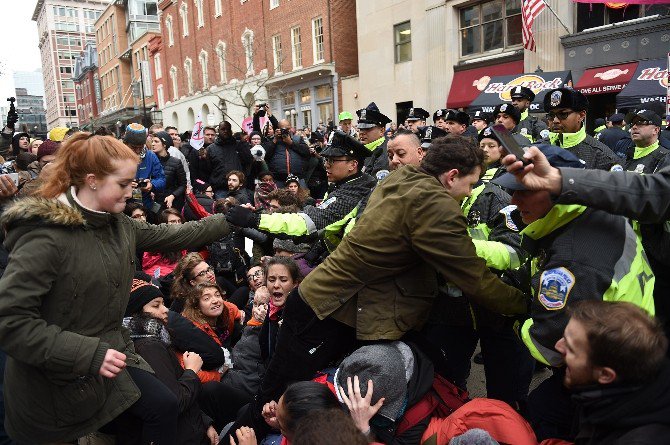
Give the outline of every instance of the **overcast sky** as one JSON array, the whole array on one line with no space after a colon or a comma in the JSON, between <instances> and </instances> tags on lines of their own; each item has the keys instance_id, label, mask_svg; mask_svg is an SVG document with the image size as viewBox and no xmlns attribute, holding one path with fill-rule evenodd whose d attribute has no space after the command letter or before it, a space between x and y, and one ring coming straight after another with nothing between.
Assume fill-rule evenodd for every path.
<instances>
[{"instance_id":1,"label":"overcast sky","mask_svg":"<svg viewBox=\"0 0 670 445\"><path fill-rule=\"evenodd\" d=\"M16 71L32 71L41 68L40 52L38 46L39 41L36 22L32 21L32 16L37 0L0 0L0 6L3 12L2 23L0 27L0 58L3 74L0 80L0 106L6 106L5 99L14 95L12 73Z\"/></svg>"}]
</instances>

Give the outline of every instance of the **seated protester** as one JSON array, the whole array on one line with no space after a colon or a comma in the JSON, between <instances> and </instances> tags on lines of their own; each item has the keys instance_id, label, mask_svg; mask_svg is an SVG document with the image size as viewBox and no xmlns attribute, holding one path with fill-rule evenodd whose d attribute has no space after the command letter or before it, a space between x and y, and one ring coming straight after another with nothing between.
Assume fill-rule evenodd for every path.
<instances>
[{"instance_id":1,"label":"seated protester","mask_svg":"<svg viewBox=\"0 0 670 445\"><path fill-rule=\"evenodd\" d=\"M650 445L670 441L670 362L665 358L668 342L659 321L640 308L629 302L582 301L568 310L570 318L562 336L555 346L565 360L566 368L563 383L568 389L576 406L578 431L575 440L576 445L589 444L618 445L631 444Z\"/></svg>"},{"instance_id":2,"label":"seated protester","mask_svg":"<svg viewBox=\"0 0 670 445\"><path fill-rule=\"evenodd\" d=\"M218 285L211 283L203 283L195 286L186 299L182 315L200 329L205 332L220 346L229 349L233 346L240 333L240 324L243 320L241 313L234 305L223 300L222 293ZM223 367L218 370L212 371L199 371L198 376L202 382L213 381L219 381L225 369ZM183 365L183 357L178 356Z\"/></svg>"},{"instance_id":3,"label":"seated protester","mask_svg":"<svg viewBox=\"0 0 670 445\"><path fill-rule=\"evenodd\" d=\"M259 338L261 349L261 355L266 364L271 359L275 348L277 335L282 322L283 311L289 294L297 287L302 278L297 265L291 258L283 257L273 257L266 262L265 269L266 285L270 293L269 307L268 314L262 326Z\"/></svg>"},{"instance_id":4,"label":"seated protester","mask_svg":"<svg viewBox=\"0 0 670 445\"><path fill-rule=\"evenodd\" d=\"M307 205L315 206L316 201L310 195L309 190L305 189L300 186L300 182L298 177L293 175L289 175L285 183L286 185L286 189L290 191L293 195L297 197L299 207L302 208Z\"/></svg>"},{"instance_id":5,"label":"seated protester","mask_svg":"<svg viewBox=\"0 0 670 445\"><path fill-rule=\"evenodd\" d=\"M369 442L367 437L358 430L351 417L339 409L317 410L303 417L297 424L291 445L367 445Z\"/></svg>"},{"instance_id":6,"label":"seated protester","mask_svg":"<svg viewBox=\"0 0 670 445\"><path fill-rule=\"evenodd\" d=\"M220 286L224 295L227 294L227 287L233 287L224 278L215 276L214 270L203 258L201 254L196 252L192 252L184 255L177 265L173 273L174 277L170 292L170 310L181 313L184 307L185 301L188 295L196 284L207 283L216 284Z\"/></svg>"},{"instance_id":7,"label":"seated protester","mask_svg":"<svg viewBox=\"0 0 670 445\"><path fill-rule=\"evenodd\" d=\"M311 235L342 218L354 209L361 199L366 196L376 184L376 179L361 171L363 161L370 153L364 145L341 132L336 131L330 141L329 147L321 153L325 160L328 178L332 185L327 198L317 206L306 206L301 213L275 213L267 215L255 214L248 209L241 207L233 207L227 215L229 223L242 227L248 227L275 234L283 234L291 236Z\"/></svg>"},{"instance_id":8,"label":"seated protester","mask_svg":"<svg viewBox=\"0 0 670 445\"><path fill-rule=\"evenodd\" d=\"M248 195L245 186L245 176L243 172L235 170L232 170L226 174L227 184L228 189L227 192L222 192L217 195L217 199L231 197L236 199L241 204L248 204L252 202Z\"/></svg>"},{"instance_id":9,"label":"seated protester","mask_svg":"<svg viewBox=\"0 0 670 445\"><path fill-rule=\"evenodd\" d=\"M277 189L272 173L268 171L263 171L258 175L257 184L254 191L254 208L258 210L265 209L269 206L269 202L267 199L268 194Z\"/></svg>"},{"instance_id":10,"label":"seated protester","mask_svg":"<svg viewBox=\"0 0 670 445\"><path fill-rule=\"evenodd\" d=\"M158 288L143 280L134 279L131 288L130 297L123 322L124 327L128 329L136 351L151 367L155 375L177 398L179 409L176 443L185 444L209 444L218 439L218 433L212 426L212 420L203 414L197 401L202 388L197 374L201 369L204 360L195 352L184 352L182 359L184 366L180 365L170 344L170 335L166 329L168 321L168 309L164 304L163 297ZM139 430L134 428L125 428L117 430L116 439L118 443L140 443Z\"/></svg>"},{"instance_id":11,"label":"seated protester","mask_svg":"<svg viewBox=\"0 0 670 445\"><path fill-rule=\"evenodd\" d=\"M151 276L156 279L164 277L174 271L179 261L187 252L185 249L180 251L162 252L144 252L142 259L142 270ZM159 224L183 224L181 213L173 208L169 208L162 211L159 217Z\"/></svg>"},{"instance_id":12,"label":"seated protester","mask_svg":"<svg viewBox=\"0 0 670 445\"><path fill-rule=\"evenodd\" d=\"M265 404L262 409L262 416L266 423L273 429L280 432L287 442L292 442L296 428L301 420L309 414L323 410L341 410L340 403L329 387L323 384L312 381L299 381L288 386L278 401L271 401Z\"/></svg>"},{"instance_id":13,"label":"seated protester","mask_svg":"<svg viewBox=\"0 0 670 445\"><path fill-rule=\"evenodd\" d=\"M516 205L526 226L521 232L523 247L533 259L534 269L531 279L531 287L534 294L530 310L531 318L525 321L520 330L520 336L536 360L556 368L553 376L543 382L529 397L529 416L534 423L542 423L550 416L559 425L553 430L536 429L539 439L554 437L570 440L569 395L561 389L563 357L554 347L568 321L567 309L580 300L629 301L654 314L653 294L654 278L640 239L626 218L578 205L557 205L548 191L527 191L510 172L491 182L514 190L511 203ZM583 162L572 153L554 146L538 146L552 167L584 168ZM551 394L551 409L545 404L547 394Z\"/></svg>"},{"instance_id":14,"label":"seated protester","mask_svg":"<svg viewBox=\"0 0 670 445\"><path fill-rule=\"evenodd\" d=\"M406 411L421 400L432 387L434 376L434 368L432 363L417 347L398 341L363 346L344 359L336 371L334 383L337 396L348 408L359 429L371 439L387 444L418 444L430 421L430 414L402 433L396 435L396 430Z\"/></svg>"},{"instance_id":15,"label":"seated protester","mask_svg":"<svg viewBox=\"0 0 670 445\"><path fill-rule=\"evenodd\" d=\"M247 286L239 287L236 291L232 293L228 301L234 303L241 310L245 311L245 319L250 320L252 313L252 309L255 293L260 286L265 286L265 278L263 266L258 265L250 268L249 269L246 274Z\"/></svg>"},{"instance_id":16,"label":"seated protester","mask_svg":"<svg viewBox=\"0 0 670 445\"><path fill-rule=\"evenodd\" d=\"M315 267L310 266L305 258L305 254L309 251L311 246L306 243L295 244L292 240L275 238L273 242L274 255L288 257L292 258L298 266L300 273L303 278L307 276Z\"/></svg>"},{"instance_id":17,"label":"seated protester","mask_svg":"<svg viewBox=\"0 0 670 445\"><path fill-rule=\"evenodd\" d=\"M285 213L296 213L300 211L297 199L292 193L285 189L278 189L269 193L266 197L267 203L262 210L255 212L262 214ZM272 256L274 252L273 244L274 236L263 231L252 228L243 228L242 231L246 237L252 239L254 242L252 249L253 257L252 264L258 264L266 256Z\"/></svg>"},{"instance_id":18,"label":"seated protester","mask_svg":"<svg viewBox=\"0 0 670 445\"><path fill-rule=\"evenodd\" d=\"M252 302L252 314L242 332L242 336L233 348L231 352L233 367L224 374L221 381L233 387L243 390L250 398L254 396L258 390L262 377L265 372L265 367L261 352L259 338L262 326L267 314L270 297L267 287L263 286L256 290Z\"/></svg>"},{"instance_id":19,"label":"seated protester","mask_svg":"<svg viewBox=\"0 0 670 445\"><path fill-rule=\"evenodd\" d=\"M125 208L123 213L133 219L146 222L147 220L147 211L141 203L132 201L128 201ZM136 249L136 269L141 271L142 265L142 260L144 252Z\"/></svg>"},{"instance_id":20,"label":"seated protester","mask_svg":"<svg viewBox=\"0 0 670 445\"><path fill-rule=\"evenodd\" d=\"M184 204L184 200L187 184L187 177L183 166L180 160L171 156L168 152L168 148L173 146L173 140L167 132L160 131L155 133L152 139L152 151L158 158L163 168L165 179L165 188L159 191L155 191L155 202L159 203L163 208L173 208L177 209L181 212Z\"/></svg>"},{"instance_id":21,"label":"seated protester","mask_svg":"<svg viewBox=\"0 0 670 445\"><path fill-rule=\"evenodd\" d=\"M196 202L204 209L207 214L213 214L214 194L213 189L211 185L197 178L193 183L193 189L189 194L188 190L185 197L186 203L183 209L184 217L186 221L191 221L201 219L204 214L198 214L188 202Z\"/></svg>"}]
</instances>

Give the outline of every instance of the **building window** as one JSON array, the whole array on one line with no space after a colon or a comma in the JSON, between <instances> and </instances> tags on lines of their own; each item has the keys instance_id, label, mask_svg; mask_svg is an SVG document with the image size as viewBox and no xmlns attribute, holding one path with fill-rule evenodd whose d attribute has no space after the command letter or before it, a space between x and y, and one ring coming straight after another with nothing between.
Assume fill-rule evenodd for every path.
<instances>
[{"instance_id":1,"label":"building window","mask_svg":"<svg viewBox=\"0 0 670 445\"><path fill-rule=\"evenodd\" d=\"M279 0L270 0L270 8L271 10L278 7L279 5Z\"/></svg>"},{"instance_id":2,"label":"building window","mask_svg":"<svg viewBox=\"0 0 670 445\"><path fill-rule=\"evenodd\" d=\"M301 42L300 27L295 27L291 29L292 60L293 70L297 69L302 68L302 53Z\"/></svg>"},{"instance_id":3,"label":"building window","mask_svg":"<svg viewBox=\"0 0 670 445\"><path fill-rule=\"evenodd\" d=\"M187 89L188 95L192 95L194 92L193 80L192 71L192 61L190 58L186 58L184 62L184 68L186 77L187 85Z\"/></svg>"},{"instance_id":4,"label":"building window","mask_svg":"<svg viewBox=\"0 0 670 445\"><path fill-rule=\"evenodd\" d=\"M173 101L178 99L178 85L177 70L175 66L170 67L170 76L172 84L172 97Z\"/></svg>"},{"instance_id":5,"label":"building window","mask_svg":"<svg viewBox=\"0 0 670 445\"><path fill-rule=\"evenodd\" d=\"M158 107L162 109L163 108L165 104L163 86L158 84L157 89L157 97Z\"/></svg>"},{"instance_id":6,"label":"building window","mask_svg":"<svg viewBox=\"0 0 670 445\"><path fill-rule=\"evenodd\" d=\"M189 35L188 24L188 7L186 3L182 2L180 9L180 14L182 22L182 36L185 37Z\"/></svg>"},{"instance_id":7,"label":"building window","mask_svg":"<svg viewBox=\"0 0 670 445\"><path fill-rule=\"evenodd\" d=\"M215 16L216 17L220 17L222 14L222 9L221 0L214 0Z\"/></svg>"},{"instance_id":8,"label":"building window","mask_svg":"<svg viewBox=\"0 0 670 445\"><path fill-rule=\"evenodd\" d=\"M197 10L197 16L198 28L204 27L204 17L203 4L203 0L195 0L195 6Z\"/></svg>"},{"instance_id":9,"label":"building window","mask_svg":"<svg viewBox=\"0 0 670 445\"><path fill-rule=\"evenodd\" d=\"M168 14L165 21L168 38L168 44L170 47L174 46L174 41L173 26L172 17Z\"/></svg>"},{"instance_id":10,"label":"building window","mask_svg":"<svg viewBox=\"0 0 670 445\"><path fill-rule=\"evenodd\" d=\"M220 41L217 45L216 52L219 63L220 76L219 76L221 85L227 83L226 68L226 47L225 43Z\"/></svg>"},{"instance_id":11,"label":"building window","mask_svg":"<svg viewBox=\"0 0 670 445\"><path fill-rule=\"evenodd\" d=\"M154 62L155 78L157 79L161 79L162 77L162 71L160 53L154 55Z\"/></svg>"},{"instance_id":12,"label":"building window","mask_svg":"<svg viewBox=\"0 0 670 445\"><path fill-rule=\"evenodd\" d=\"M494 0L459 9L460 23L460 37L461 57L474 55L496 50L502 50L522 44L522 33L521 0Z\"/></svg>"},{"instance_id":13,"label":"building window","mask_svg":"<svg viewBox=\"0 0 670 445\"><path fill-rule=\"evenodd\" d=\"M253 55L253 51L254 35L252 30L246 29L242 36L242 42L244 50L246 62L247 70L246 75L249 76L254 74Z\"/></svg>"},{"instance_id":14,"label":"building window","mask_svg":"<svg viewBox=\"0 0 670 445\"><path fill-rule=\"evenodd\" d=\"M324 41L323 26L323 22L321 17L312 20L312 33L313 55L314 64L324 62Z\"/></svg>"},{"instance_id":15,"label":"building window","mask_svg":"<svg viewBox=\"0 0 670 445\"><path fill-rule=\"evenodd\" d=\"M208 74L208 55L206 51L202 50L199 55L199 61L201 66L203 90L205 90L209 87Z\"/></svg>"},{"instance_id":16,"label":"building window","mask_svg":"<svg viewBox=\"0 0 670 445\"><path fill-rule=\"evenodd\" d=\"M273 60L274 64L274 69L275 73L279 73L283 70L281 68L282 60L281 35L276 35L272 37Z\"/></svg>"},{"instance_id":17,"label":"building window","mask_svg":"<svg viewBox=\"0 0 670 445\"><path fill-rule=\"evenodd\" d=\"M410 61L412 60L411 41L411 29L409 21L394 26L395 54L395 63L400 63Z\"/></svg>"}]
</instances>

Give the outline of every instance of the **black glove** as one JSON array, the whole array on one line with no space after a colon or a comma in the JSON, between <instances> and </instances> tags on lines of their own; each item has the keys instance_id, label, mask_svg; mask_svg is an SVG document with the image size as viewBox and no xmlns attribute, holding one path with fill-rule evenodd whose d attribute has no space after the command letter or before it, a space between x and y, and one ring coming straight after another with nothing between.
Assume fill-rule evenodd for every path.
<instances>
[{"instance_id":1,"label":"black glove","mask_svg":"<svg viewBox=\"0 0 670 445\"><path fill-rule=\"evenodd\" d=\"M18 122L19 118L18 114L14 111L10 111L7 115L6 124L7 127L14 128L16 123Z\"/></svg>"},{"instance_id":2,"label":"black glove","mask_svg":"<svg viewBox=\"0 0 670 445\"><path fill-rule=\"evenodd\" d=\"M226 218L229 223L235 226L246 228L250 228L257 229L260 223L260 215L255 213L251 210L247 208L240 206L232 206L226 215Z\"/></svg>"}]
</instances>

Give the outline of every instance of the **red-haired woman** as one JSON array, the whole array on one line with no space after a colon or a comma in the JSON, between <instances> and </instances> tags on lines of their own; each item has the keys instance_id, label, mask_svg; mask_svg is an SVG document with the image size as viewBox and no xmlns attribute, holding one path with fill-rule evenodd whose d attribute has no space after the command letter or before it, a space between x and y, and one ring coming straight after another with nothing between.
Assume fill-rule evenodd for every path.
<instances>
[{"instance_id":1,"label":"red-haired woman","mask_svg":"<svg viewBox=\"0 0 670 445\"><path fill-rule=\"evenodd\" d=\"M140 159L128 146L110 136L97 136L82 132L74 135L61 145L48 177L36 196L17 201L6 208L0 222L6 231L5 244L11 252L9 263L0 283L0 349L8 354L4 384L6 421L5 426L11 438L20 443L68 442L97 430L121 414L135 416L142 422L144 443L174 444L178 408L175 396L151 374L149 366L135 352L127 334L121 327L135 267L135 250L193 249L225 236L229 231L224 215L216 215L202 221L178 225L153 226L121 214L131 194Z\"/></svg>"}]
</instances>

